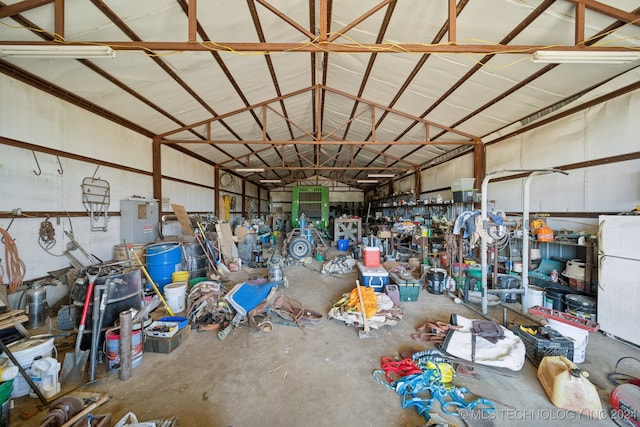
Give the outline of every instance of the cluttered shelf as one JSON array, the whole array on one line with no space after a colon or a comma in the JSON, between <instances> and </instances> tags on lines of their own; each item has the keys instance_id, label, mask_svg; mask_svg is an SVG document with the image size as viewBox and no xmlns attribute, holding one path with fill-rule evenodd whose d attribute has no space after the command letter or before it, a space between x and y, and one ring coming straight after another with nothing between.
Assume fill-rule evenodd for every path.
<instances>
[{"instance_id":1,"label":"cluttered shelf","mask_svg":"<svg viewBox=\"0 0 640 427\"><path fill-rule=\"evenodd\" d=\"M596 257L597 247L597 241L588 235L578 235L580 236L560 238L555 237L551 240L546 241L534 240L529 240L529 255L530 263L529 267L535 277L539 273L537 278L561 284L564 282L568 288L588 294L595 294L597 290L597 285L594 280L597 276L596 266L593 261ZM522 241L522 238L515 238L514 241Z\"/></svg>"}]
</instances>

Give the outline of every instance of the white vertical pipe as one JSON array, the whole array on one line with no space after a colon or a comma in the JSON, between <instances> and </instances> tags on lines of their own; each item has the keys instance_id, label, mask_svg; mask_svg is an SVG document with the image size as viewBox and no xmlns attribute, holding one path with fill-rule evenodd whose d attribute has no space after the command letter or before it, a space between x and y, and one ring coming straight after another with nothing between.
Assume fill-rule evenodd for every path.
<instances>
[{"instance_id":1,"label":"white vertical pipe","mask_svg":"<svg viewBox=\"0 0 640 427\"><path fill-rule=\"evenodd\" d=\"M544 174L553 173L561 173L568 176L567 172L557 169L550 168L550 169L516 170L506 170L496 171L488 174L484 177L481 188L481 216L483 231L487 221L487 197L488 183L494 175L508 173L529 173L524 183L523 200L523 253L522 257L523 271L522 278L523 294L523 308L524 306L524 300L527 296L528 282L528 241L530 197L530 184L534 177ZM487 243L484 237L481 240L481 266L482 270L481 274L482 282L482 313L487 315L488 309L487 288L488 288L487 265Z\"/></svg>"},{"instance_id":2,"label":"white vertical pipe","mask_svg":"<svg viewBox=\"0 0 640 427\"><path fill-rule=\"evenodd\" d=\"M542 173L543 172L533 172L524 180L523 199L523 227L522 250L522 268L521 282L524 292L522 295L522 311L526 313L525 305L525 301L528 297L529 250L529 231L530 209L530 184L534 177Z\"/></svg>"},{"instance_id":3,"label":"white vertical pipe","mask_svg":"<svg viewBox=\"0 0 640 427\"><path fill-rule=\"evenodd\" d=\"M488 310L487 289L488 282L487 279L487 242L483 235L481 239L481 250L480 248L481 262L482 304L482 314L487 314ZM481 222L483 229L487 220L487 196L488 184L492 176L490 175L501 172L495 172L485 176L482 182L481 189Z\"/></svg>"}]
</instances>

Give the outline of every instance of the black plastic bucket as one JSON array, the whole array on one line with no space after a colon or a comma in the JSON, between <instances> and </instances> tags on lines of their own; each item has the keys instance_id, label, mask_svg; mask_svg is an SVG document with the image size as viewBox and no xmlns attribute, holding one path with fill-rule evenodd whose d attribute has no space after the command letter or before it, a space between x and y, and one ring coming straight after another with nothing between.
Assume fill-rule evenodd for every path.
<instances>
[{"instance_id":1,"label":"black plastic bucket","mask_svg":"<svg viewBox=\"0 0 640 427\"><path fill-rule=\"evenodd\" d=\"M582 318L590 320L594 322L596 321L597 307L595 298L577 294L569 294L565 296L566 307L566 312Z\"/></svg>"},{"instance_id":2,"label":"black plastic bucket","mask_svg":"<svg viewBox=\"0 0 640 427\"><path fill-rule=\"evenodd\" d=\"M544 307L550 309L558 311L563 312L565 311L566 307L564 300L565 293L559 290L554 289L550 288L546 288L546 293L544 301Z\"/></svg>"},{"instance_id":3,"label":"black plastic bucket","mask_svg":"<svg viewBox=\"0 0 640 427\"><path fill-rule=\"evenodd\" d=\"M431 269L427 271L428 287L428 292L438 295L443 294L445 285L446 273L445 269Z\"/></svg>"}]
</instances>

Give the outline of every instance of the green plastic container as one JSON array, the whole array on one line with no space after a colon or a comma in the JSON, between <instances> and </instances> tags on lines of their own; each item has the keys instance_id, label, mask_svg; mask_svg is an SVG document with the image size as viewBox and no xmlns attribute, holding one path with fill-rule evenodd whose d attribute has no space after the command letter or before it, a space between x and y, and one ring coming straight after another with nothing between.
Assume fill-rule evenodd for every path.
<instances>
[{"instance_id":1,"label":"green plastic container","mask_svg":"<svg viewBox=\"0 0 640 427\"><path fill-rule=\"evenodd\" d=\"M13 388L13 379L11 379L11 380L0 383L0 403L2 403L9 399L10 396Z\"/></svg>"},{"instance_id":2,"label":"green plastic container","mask_svg":"<svg viewBox=\"0 0 640 427\"><path fill-rule=\"evenodd\" d=\"M189 281L190 288L191 287L192 287L199 283L203 281L210 280L206 277L197 277L199 278L194 278Z\"/></svg>"},{"instance_id":3,"label":"green plastic container","mask_svg":"<svg viewBox=\"0 0 640 427\"><path fill-rule=\"evenodd\" d=\"M468 272L467 270L467 275L470 277L478 278L482 278L482 270L479 268L469 268Z\"/></svg>"},{"instance_id":4,"label":"green plastic container","mask_svg":"<svg viewBox=\"0 0 640 427\"><path fill-rule=\"evenodd\" d=\"M10 398L13 388L13 379L0 383L0 427L8 427L10 420L10 404L11 406Z\"/></svg>"}]
</instances>

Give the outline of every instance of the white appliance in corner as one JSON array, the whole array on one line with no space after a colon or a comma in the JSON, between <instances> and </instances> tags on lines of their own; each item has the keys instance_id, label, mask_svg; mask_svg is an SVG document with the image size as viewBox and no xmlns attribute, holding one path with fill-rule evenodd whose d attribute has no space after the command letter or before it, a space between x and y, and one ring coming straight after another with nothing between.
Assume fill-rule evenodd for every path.
<instances>
[{"instance_id":1,"label":"white appliance in corner","mask_svg":"<svg viewBox=\"0 0 640 427\"><path fill-rule=\"evenodd\" d=\"M627 215L623 216L601 215L599 219L598 252L598 273L597 318L601 330L607 333L636 345L640 344L640 216Z\"/></svg>"}]
</instances>

